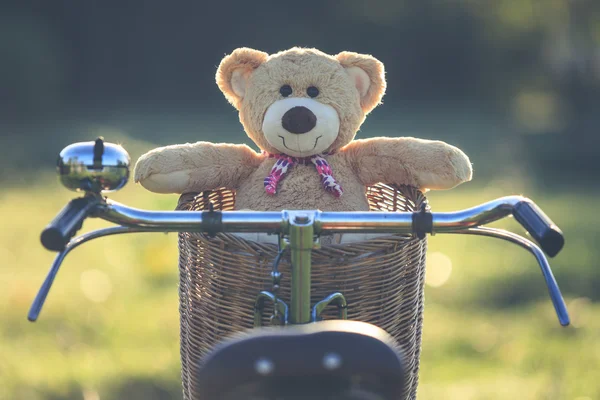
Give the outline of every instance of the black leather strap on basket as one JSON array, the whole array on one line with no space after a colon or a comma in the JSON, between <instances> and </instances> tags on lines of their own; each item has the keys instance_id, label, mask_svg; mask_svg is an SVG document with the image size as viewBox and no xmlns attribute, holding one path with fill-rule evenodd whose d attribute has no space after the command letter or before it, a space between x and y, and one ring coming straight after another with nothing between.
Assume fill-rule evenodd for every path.
<instances>
[{"instance_id":1,"label":"black leather strap on basket","mask_svg":"<svg viewBox=\"0 0 600 400\"><path fill-rule=\"evenodd\" d=\"M433 227L433 216L429 211L427 203L422 203L419 212L413 212L412 219L412 229L414 234L420 239L424 239L427 233L432 233Z\"/></svg>"},{"instance_id":2,"label":"black leather strap on basket","mask_svg":"<svg viewBox=\"0 0 600 400\"><path fill-rule=\"evenodd\" d=\"M202 228L206 233L209 237L215 237L217 233L222 232L222 214L220 211L216 211L210 210L212 211L202 211Z\"/></svg>"},{"instance_id":3,"label":"black leather strap on basket","mask_svg":"<svg viewBox=\"0 0 600 400\"><path fill-rule=\"evenodd\" d=\"M564 237L562 232L542 210L534 203L528 199L516 204L513 210L513 216L530 234L534 239L549 256L553 257L560 252L564 245Z\"/></svg>"},{"instance_id":4,"label":"black leather strap on basket","mask_svg":"<svg viewBox=\"0 0 600 400\"><path fill-rule=\"evenodd\" d=\"M41 237L41 242L46 249L53 251L62 251L73 236L81 229L83 222L93 209L98 202L96 198L92 196L87 196L82 198L78 198L70 201L59 213L42 232Z\"/></svg>"}]
</instances>

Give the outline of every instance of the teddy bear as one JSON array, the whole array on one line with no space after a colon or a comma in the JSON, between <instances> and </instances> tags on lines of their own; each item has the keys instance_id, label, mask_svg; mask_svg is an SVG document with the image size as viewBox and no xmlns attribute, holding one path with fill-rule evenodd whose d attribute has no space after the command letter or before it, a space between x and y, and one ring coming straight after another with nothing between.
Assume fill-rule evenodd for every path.
<instances>
[{"instance_id":1,"label":"teddy bear","mask_svg":"<svg viewBox=\"0 0 600 400\"><path fill-rule=\"evenodd\" d=\"M412 186L423 190L452 188L472 178L470 159L459 149L443 142L409 137L382 137L354 140L356 134L367 115L380 103L386 88L384 65L373 56L344 51L332 57L316 49L295 47L272 55L249 48L238 48L220 62L216 75L216 82L228 101L237 109L245 132L262 152L257 152L243 144L199 142L161 147L144 154L136 163L134 179L147 189L159 193L196 193L224 187L236 191L235 208L239 210L276 211L287 209L318 209L324 211L368 211L369 207L365 192L367 186L382 183Z\"/></svg>"}]
</instances>

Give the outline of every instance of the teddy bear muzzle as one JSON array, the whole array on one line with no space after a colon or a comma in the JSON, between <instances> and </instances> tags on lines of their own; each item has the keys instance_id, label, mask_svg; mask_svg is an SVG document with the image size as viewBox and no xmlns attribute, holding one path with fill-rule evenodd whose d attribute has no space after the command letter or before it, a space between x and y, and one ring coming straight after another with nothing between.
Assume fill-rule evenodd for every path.
<instances>
[{"instance_id":1,"label":"teddy bear muzzle","mask_svg":"<svg viewBox=\"0 0 600 400\"><path fill-rule=\"evenodd\" d=\"M262 128L265 137L269 144L282 153L294 157L304 157L322 153L330 147L339 134L340 121L338 113L332 106L307 98L286 98L275 102L269 106L264 116Z\"/></svg>"}]
</instances>

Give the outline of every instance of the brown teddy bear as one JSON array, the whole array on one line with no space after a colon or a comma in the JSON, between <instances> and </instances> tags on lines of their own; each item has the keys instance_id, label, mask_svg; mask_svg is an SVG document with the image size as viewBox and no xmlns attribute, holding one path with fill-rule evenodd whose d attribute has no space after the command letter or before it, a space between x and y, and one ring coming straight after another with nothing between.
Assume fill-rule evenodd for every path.
<instances>
[{"instance_id":1,"label":"brown teddy bear","mask_svg":"<svg viewBox=\"0 0 600 400\"><path fill-rule=\"evenodd\" d=\"M215 144L207 142L167 146L150 151L138 160L135 170L135 180L151 191L162 193L200 192L225 187L236 191L236 208L260 211L290 209L319 209L325 211L369 211L364 188L380 182L401 185L409 185L422 189L449 189L472 178L472 171L469 159L462 151L441 141L432 141L408 137L382 137L360 140L353 140L367 114L380 102L386 87L383 64L372 56L346 52L331 56L315 49L293 48L273 55L247 48L239 48L223 59L216 74L217 83L227 99L239 110L240 120L247 134L263 152L259 153L242 144Z\"/></svg>"}]
</instances>

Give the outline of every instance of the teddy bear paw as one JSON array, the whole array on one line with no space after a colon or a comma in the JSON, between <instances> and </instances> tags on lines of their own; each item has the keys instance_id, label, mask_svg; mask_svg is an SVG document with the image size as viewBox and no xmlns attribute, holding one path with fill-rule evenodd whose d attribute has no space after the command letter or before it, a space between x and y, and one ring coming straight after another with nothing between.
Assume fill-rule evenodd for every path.
<instances>
[{"instance_id":1,"label":"teddy bear paw","mask_svg":"<svg viewBox=\"0 0 600 400\"><path fill-rule=\"evenodd\" d=\"M137 162L134 171L134 181L141 184L145 189L158 193L182 193L189 185L190 176L188 170L173 170L174 165L159 152L151 152L142 156Z\"/></svg>"},{"instance_id":2,"label":"teddy bear paw","mask_svg":"<svg viewBox=\"0 0 600 400\"><path fill-rule=\"evenodd\" d=\"M151 167L152 165L152 161L148 155L144 155L138 160L135 166L134 171L134 182L139 183L149 177L153 172Z\"/></svg>"},{"instance_id":3,"label":"teddy bear paw","mask_svg":"<svg viewBox=\"0 0 600 400\"><path fill-rule=\"evenodd\" d=\"M453 168L456 181L456 184L467 182L471 180L473 172L471 163L467 155L456 147L453 147L449 153L449 161L452 168Z\"/></svg>"},{"instance_id":4,"label":"teddy bear paw","mask_svg":"<svg viewBox=\"0 0 600 400\"><path fill-rule=\"evenodd\" d=\"M460 184L471 180L472 176L472 170L469 158L459 149L441 142L438 144L442 147L438 156L431 156L429 168L424 169L416 173L416 179L420 188L425 189L432 189L439 190L450 189Z\"/></svg>"}]
</instances>

